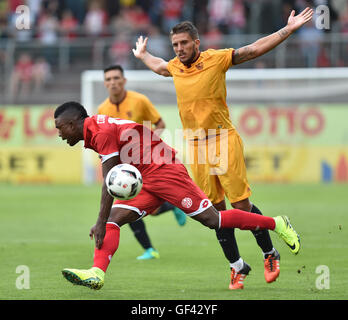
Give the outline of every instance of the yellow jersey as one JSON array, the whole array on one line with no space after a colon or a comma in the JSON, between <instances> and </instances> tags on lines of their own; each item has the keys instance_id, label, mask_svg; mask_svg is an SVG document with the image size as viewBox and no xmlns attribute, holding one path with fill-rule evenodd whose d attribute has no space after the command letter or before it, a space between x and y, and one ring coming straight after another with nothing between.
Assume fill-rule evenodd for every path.
<instances>
[{"instance_id":1,"label":"yellow jersey","mask_svg":"<svg viewBox=\"0 0 348 320\"><path fill-rule=\"evenodd\" d=\"M108 115L108 116L116 118L120 118L134 121L141 124L145 121L149 121L153 124L157 123L161 117L159 113L149 99L144 95L134 91L129 91L127 90L125 98L118 104L114 104L110 101L109 97L102 103L98 107L98 114Z\"/></svg>"},{"instance_id":2,"label":"yellow jersey","mask_svg":"<svg viewBox=\"0 0 348 320\"><path fill-rule=\"evenodd\" d=\"M180 116L187 139L203 138L209 134L208 129L215 129L218 135L220 129L230 129L234 128L230 119L229 111L226 102L226 89L225 74L228 68L232 66L232 55L234 48L217 50L211 49L201 52L199 58L189 67L186 66L176 57L168 62L167 68L173 78L174 84L176 89L177 101Z\"/></svg>"}]
</instances>

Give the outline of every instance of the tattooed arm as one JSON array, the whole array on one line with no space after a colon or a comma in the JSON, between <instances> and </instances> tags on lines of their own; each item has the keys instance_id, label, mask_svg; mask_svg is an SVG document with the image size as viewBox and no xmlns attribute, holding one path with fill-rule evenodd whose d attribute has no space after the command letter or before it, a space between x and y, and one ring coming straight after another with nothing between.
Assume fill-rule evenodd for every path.
<instances>
[{"instance_id":1,"label":"tattooed arm","mask_svg":"<svg viewBox=\"0 0 348 320\"><path fill-rule=\"evenodd\" d=\"M264 37L249 45L240 48L233 51L232 61L234 65L242 63L251 60L264 54L268 52L277 46L290 36L294 32L307 22L312 19L313 10L309 8L305 8L299 15L295 16L295 11L293 10L290 15L288 20L288 24L283 28L276 32L268 36Z\"/></svg>"},{"instance_id":2,"label":"tattooed arm","mask_svg":"<svg viewBox=\"0 0 348 320\"><path fill-rule=\"evenodd\" d=\"M260 56L266 53L274 48L290 36L290 32L288 28L289 27L285 27L280 30L268 36L264 37L249 45L240 48L233 51L233 63L234 65L242 63L251 60Z\"/></svg>"}]
</instances>

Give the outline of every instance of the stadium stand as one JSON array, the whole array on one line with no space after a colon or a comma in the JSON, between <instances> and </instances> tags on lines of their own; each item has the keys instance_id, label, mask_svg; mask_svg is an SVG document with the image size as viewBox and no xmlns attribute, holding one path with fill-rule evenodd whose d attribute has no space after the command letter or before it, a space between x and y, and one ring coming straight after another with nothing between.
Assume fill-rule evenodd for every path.
<instances>
[{"instance_id":1,"label":"stadium stand","mask_svg":"<svg viewBox=\"0 0 348 320\"><path fill-rule=\"evenodd\" d=\"M117 1L57 0L7 0L0 3L0 104L18 103L23 104L57 102L62 94L67 97L78 99L80 90L79 78L82 71L88 69L100 69L111 63L120 63L128 69L144 69L143 65L133 57L130 50L134 45L136 37L140 34L148 35L151 39L148 50L166 59L172 58L173 53L168 41L168 31L172 25L181 20L192 20L197 26L201 36L202 48L237 47L250 43L261 36L275 31L285 24L286 17L293 8L298 11L307 6L317 7L323 4L329 8L330 29L316 29L315 21L292 37L286 43L257 61L244 64L240 68L337 67L342 67L348 65L348 6L345 0L266 0L261 1L241 0L204 0L200 1L180 0L121 0ZM21 97L8 94L11 75L22 53L28 53L34 60L40 57L46 60L54 78L50 77L43 84L45 89L38 94ZM26 30L17 30L16 22L20 14L16 10L19 5L27 5L30 11L30 28Z\"/></svg>"}]
</instances>

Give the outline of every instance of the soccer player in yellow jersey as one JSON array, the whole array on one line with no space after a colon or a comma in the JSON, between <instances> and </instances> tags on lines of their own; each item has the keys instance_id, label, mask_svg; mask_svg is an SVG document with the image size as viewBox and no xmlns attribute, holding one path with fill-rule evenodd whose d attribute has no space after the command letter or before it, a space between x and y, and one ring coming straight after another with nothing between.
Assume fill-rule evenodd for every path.
<instances>
[{"instance_id":1,"label":"soccer player in yellow jersey","mask_svg":"<svg viewBox=\"0 0 348 320\"><path fill-rule=\"evenodd\" d=\"M161 75L173 77L177 98L177 102L183 127L190 146L190 152L195 158L191 167L194 180L210 199L218 210L224 210L226 206L224 200L226 196L234 208L260 214L262 213L249 199L251 192L247 179L241 138L231 122L226 99L225 73L231 67L258 57L268 52L281 43L304 24L312 19L313 9L307 8L295 17L295 11L291 12L286 26L273 34L262 38L251 44L237 49L208 50L201 52L199 48L200 42L197 30L191 22L186 21L178 24L171 30L170 38L176 57L168 62L152 55L146 50L148 38L139 37L133 50L135 57L143 61L148 68ZM230 261L231 275L230 289L243 289L243 281L251 269L249 265L240 257L233 229L217 231L217 237L226 257ZM272 282L276 280L279 274L279 254L272 244L268 231L257 231L253 233L264 255L264 274L267 282ZM222 151L227 150L227 161L222 163L218 167L207 160L203 163L197 160L203 154L208 160L212 153L219 159L220 154L218 150ZM222 149L219 144L224 144Z\"/></svg>"},{"instance_id":2,"label":"soccer player in yellow jersey","mask_svg":"<svg viewBox=\"0 0 348 320\"><path fill-rule=\"evenodd\" d=\"M98 106L98 114L104 114L116 118L129 119L138 123L143 124L143 122L151 122L151 125L157 130L165 128L165 124L159 113L149 99L144 95L137 92L125 89L126 80L122 66L118 65L114 65L104 69L104 84L109 94L108 98Z\"/></svg>"},{"instance_id":3,"label":"soccer player in yellow jersey","mask_svg":"<svg viewBox=\"0 0 348 320\"><path fill-rule=\"evenodd\" d=\"M119 65L113 65L104 69L104 84L109 94L108 98L98 106L98 114L101 114L116 118L128 119L144 125L151 126L151 129L160 130L165 128L165 123L151 101L144 95L134 91L126 90L125 86L127 81L125 77L123 68ZM146 260L155 258L159 258L159 253L155 250L147 233L143 220L139 220L129 224L136 238L145 251L142 255L137 257L138 260ZM152 214L157 215L172 210L179 225L184 225L186 221L186 215L179 209L166 202Z\"/></svg>"}]
</instances>

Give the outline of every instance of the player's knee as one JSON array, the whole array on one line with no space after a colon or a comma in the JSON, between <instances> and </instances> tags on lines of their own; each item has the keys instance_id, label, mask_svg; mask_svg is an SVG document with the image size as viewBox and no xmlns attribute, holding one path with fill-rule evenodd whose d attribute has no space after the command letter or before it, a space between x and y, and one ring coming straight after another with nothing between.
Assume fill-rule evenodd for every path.
<instances>
[{"instance_id":1,"label":"player's knee","mask_svg":"<svg viewBox=\"0 0 348 320\"><path fill-rule=\"evenodd\" d=\"M129 223L133 223L136 222L139 217L138 213L135 211L128 209L117 207L113 207L111 210L110 215L108 221L109 222L115 223L120 227L125 224Z\"/></svg>"},{"instance_id":2,"label":"player's knee","mask_svg":"<svg viewBox=\"0 0 348 320\"><path fill-rule=\"evenodd\" d=\"M249 198L242 200L231 204L234 209L237 209L250 212L252 207L252 205L249 199Z\"/></svg>"}]
</instances>

